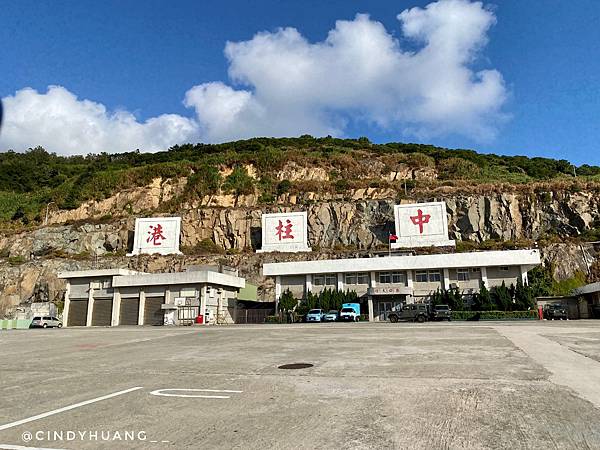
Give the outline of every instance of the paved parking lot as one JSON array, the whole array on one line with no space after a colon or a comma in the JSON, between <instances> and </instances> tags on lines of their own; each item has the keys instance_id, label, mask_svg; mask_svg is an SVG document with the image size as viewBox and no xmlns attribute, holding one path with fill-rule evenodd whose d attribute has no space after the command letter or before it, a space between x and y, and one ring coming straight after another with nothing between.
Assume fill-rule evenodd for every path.
<instances>
[{"instance_id":1,"label":"paved parking lot","mask_svg":"<svg viewBox=\"0 0 600 450\"><path fill-rule=\"evenodd\" d=\"M333 324L241 326L186 328L147 327L9 331L0 333L0 448L38 447L43 448L341 448L600 448L600 323L591 321L564 322L381 324ZM313 367L286 371L277 367L289 363L311 363Z\"/></svg>"}]
</instances>

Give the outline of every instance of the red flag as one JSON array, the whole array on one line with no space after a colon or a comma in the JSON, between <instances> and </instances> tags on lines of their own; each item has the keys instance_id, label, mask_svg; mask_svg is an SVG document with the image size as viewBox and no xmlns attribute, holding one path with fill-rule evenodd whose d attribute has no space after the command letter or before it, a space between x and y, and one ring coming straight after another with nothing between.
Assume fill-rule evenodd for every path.
<instances>
[{"instance_id":1,"label":"red flag","mask_svg":"<svg viewBox=\"0 0 600 450\"><path fill-rule=\"evenodd\" d=\"M391 234L390 232L389 237L389 241L392 242L396 242L398 238L395 234Z\"/></svg>"}]
</instances>

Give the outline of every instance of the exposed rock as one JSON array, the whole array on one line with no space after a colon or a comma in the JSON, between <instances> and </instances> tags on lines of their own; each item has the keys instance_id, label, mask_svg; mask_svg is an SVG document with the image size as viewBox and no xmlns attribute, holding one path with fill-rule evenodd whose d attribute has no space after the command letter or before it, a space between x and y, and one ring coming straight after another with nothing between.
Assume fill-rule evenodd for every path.
<instances>
[{"instance_id":1,"label":"exposed rock","mask_svg":"<svg viewBox=\"0 0 600 450\"><path fill-rule=\"evenodd\" d=\"M277 173L277 179L282 180L286 179L290 181L327 181L330 179L329 174L324 168L318 167L303 167L294 162L289 162L284 166L282 170Z\"/></svg>"},{"instance_id":2,"label":"exposed rock","mask_svg":"<svg viewBox=\"0 0 600 450\"><path fill-rule=\"evenodd\" d=\"M150 186L119 194L100 202L91 202L75 210L51 214L51 222L60 224L12 234L0 234L0 255L13 258L11 266L7 260L0 260L0 308L11 308L22 302L60 298L65 285L55 277L59 271L99 267L127 267L153 272L180 270L188 264L224 262L240 269L242 275L261 286L261 292L268 293L273 286L259 274L262 261L301 258L325 258L333 251L369 251L387 246L387 235L394 230L394 204L421 201L446 200L450 239L482 242L492 239L501 241L525 239L533 241L549 236L575 237L600 223L600 196L594 191L571 192L567 191L534 193L530 191L474 194L458 194L440 191L427 195L398 199L403 193L389 188L363 188L341 193L327 191L283 194L277 198L278 206L260 206L256 194L243 196L219 195L192 200L177 213L182 217L181 246L192 248L207 238L223 249L247 253L220 255L202 258L186 257L146 257L126 258L122 256L132 244L135 216L166 215L155 211L162 203L183 191L183 182L163 182L158 178ZM308 211L309 245L318 252L301 255L257 255L252 252L261 246L261 213L266 212L303 211ZM568 278L578 271L587 271L586 261L580 248L570 243L551 245L543 251L544 261L553 262L557 278ZM314 180L325 179L327 173L314 168L304 174ZM110 216L102 223L90 223L89 219L101 215ZM418 174L412 173L413 179L428 173L434 178L434 173L424 169ZM394 181L409 175L396 169ZM63 222L68 219L88 222L68 225Z\"/></svg>"}]
</instances>

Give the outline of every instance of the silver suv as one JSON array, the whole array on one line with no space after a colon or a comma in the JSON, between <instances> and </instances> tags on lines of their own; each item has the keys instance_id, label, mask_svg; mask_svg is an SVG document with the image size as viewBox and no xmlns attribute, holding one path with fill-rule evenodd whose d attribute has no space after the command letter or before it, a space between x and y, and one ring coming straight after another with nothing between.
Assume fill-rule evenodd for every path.
<instances>
[{"instance_id":1,"label":"silver suv","mask_svg":"<svg viewBox=\"0 0 600 450\"><path fill-rule=\"evenodd\" d=\"M40 328L38 327L45 328L54 327L61 328L63 324L58 318L51 316L37 316L33 318L29 328Z\"/></svg>"}]
</instances>

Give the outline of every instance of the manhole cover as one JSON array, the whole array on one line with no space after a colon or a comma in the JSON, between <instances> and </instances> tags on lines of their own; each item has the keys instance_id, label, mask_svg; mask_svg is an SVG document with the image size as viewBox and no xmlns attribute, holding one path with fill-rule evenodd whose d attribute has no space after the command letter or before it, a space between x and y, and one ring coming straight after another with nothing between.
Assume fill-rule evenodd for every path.
<instances>
[{"instance_id":1,"label":"manhole cover","mask_svg":"<svg viewBox=\"0 0 600 450\"><path fill-rule=\"evenodd\" d=\"M307 363L294 363L290 364L285 364L277 367L280 369L303 369L313 367L313 364Z\"/></svg>"}]
</instances>

